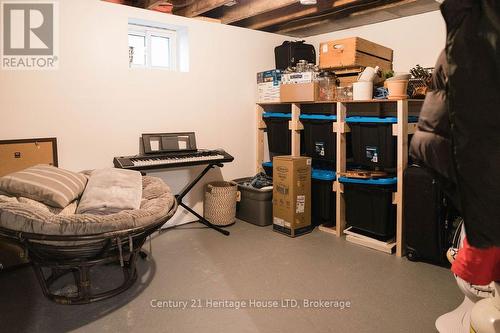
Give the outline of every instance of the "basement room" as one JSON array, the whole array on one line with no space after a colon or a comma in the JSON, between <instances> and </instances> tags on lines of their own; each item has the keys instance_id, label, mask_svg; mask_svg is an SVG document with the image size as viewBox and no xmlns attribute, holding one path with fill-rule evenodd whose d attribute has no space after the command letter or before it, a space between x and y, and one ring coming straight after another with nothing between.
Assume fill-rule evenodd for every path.
<instances>
[{"instance_id":1,"label":"basement room","mask_svg":"<svg viewBox=\"0 0 500 333\"><path fill-rule=\"evenodd\" d=\"M0 0L0 332L266 332L386 332L500 333L500 1L491 0Z\"/></svg>"}]
</instances>

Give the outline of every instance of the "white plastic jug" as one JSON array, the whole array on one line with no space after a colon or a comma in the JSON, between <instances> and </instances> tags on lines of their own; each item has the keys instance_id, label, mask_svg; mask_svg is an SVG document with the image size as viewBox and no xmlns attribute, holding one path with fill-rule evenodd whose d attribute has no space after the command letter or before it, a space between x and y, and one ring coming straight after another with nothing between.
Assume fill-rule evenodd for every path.
<instances>
[{"instance_id":1,"label":"white plastic jug","mask_svg":"<svg viewBox=\"0 0 500 333\"><path fill-rule=\"evenodd\" d=\"M364 71L361 74L358 79L358 81L367 82L373 82L375 79L377 75L379 70L379 66L374 67L376 68L370 67L366 67Z\"/></svg>"}]
</instances>

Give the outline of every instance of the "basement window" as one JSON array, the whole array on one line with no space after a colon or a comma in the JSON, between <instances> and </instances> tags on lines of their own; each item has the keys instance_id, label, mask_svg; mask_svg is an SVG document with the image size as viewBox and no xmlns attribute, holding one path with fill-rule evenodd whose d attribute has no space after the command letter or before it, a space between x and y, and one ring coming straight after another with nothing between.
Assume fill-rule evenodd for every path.
<instances>
[{"instance_id":1,"label":"basement window","mask_svg":"<svg viewBox=\"0 0 500 333\"><path fill-rule=\"evenodd\" d=\"M129 54L129 63L130 67L153 69L158 69L177 70L177 32L173 30L133 24L129 24L128 38Z\"/></svg>"}]
</instances>

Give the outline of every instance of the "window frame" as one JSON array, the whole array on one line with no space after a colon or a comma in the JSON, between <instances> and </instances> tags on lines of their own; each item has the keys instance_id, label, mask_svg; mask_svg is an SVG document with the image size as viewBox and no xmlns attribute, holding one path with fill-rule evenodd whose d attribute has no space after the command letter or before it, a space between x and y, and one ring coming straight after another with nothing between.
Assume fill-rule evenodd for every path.
<instances>
[{"instance_id":1,"label":"window frame","mask_svg":"<svg viewBox=\"0 0 500 333\"><path fill-rule=\"evenodd\" d=\"M129 23L127 36L132 35L141 36L145 38L145 61L144 65L130 64L129 67L132 68L153 69L157 69L173 71L177 70L177 31L168 29L140 25ZM151 38L152 36L164 38L168 38L169 42L169 66L152 66L152 57Z\"/></svg>"}]
</instances>

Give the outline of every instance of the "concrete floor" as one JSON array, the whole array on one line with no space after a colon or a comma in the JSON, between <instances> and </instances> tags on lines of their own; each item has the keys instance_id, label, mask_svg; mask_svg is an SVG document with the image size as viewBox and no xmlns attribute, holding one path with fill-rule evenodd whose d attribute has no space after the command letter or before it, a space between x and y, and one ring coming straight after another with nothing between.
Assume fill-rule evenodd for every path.
<instances>
[{"instance_id":1,"label":"concrete floor","mask_svg":"<svg viewBox=\"0 0 500 333\"><path fill-rule=\"evenodd\" d=\"M153 239L153 260L140 260L140 281L131 289L115 298L89 305L77 306L57 305L45 299L30 267L0 274L0 331L9 332L106 332L328 332L434 332L434 320L440 315L455 308L463 298L449 270L427 264L411 262L358 246L319 231L294 239L272 232L271 227L261 228L239 221L230 229L231 237L223 236L198 224L189 224L162 234ZM244 300L266 301L292 299L302 308L258 308L255 303L252 308L207 308L205 301ZM350 308L304 308L303 299L346 300L351 301ZM172 301L177 300L188 300L188 309L152 308L152 300ZM99 273L94 280L105 280L114 273ZM192 303L198 304L199 299L204 308L191 308Z\"/></svg>"}]
</instances>

